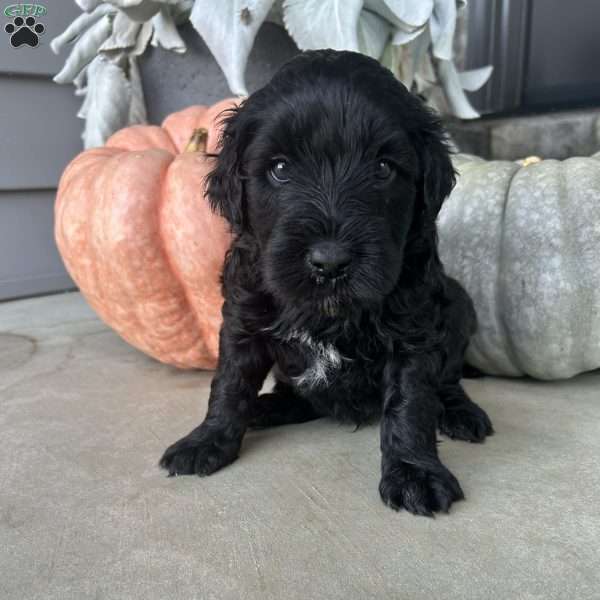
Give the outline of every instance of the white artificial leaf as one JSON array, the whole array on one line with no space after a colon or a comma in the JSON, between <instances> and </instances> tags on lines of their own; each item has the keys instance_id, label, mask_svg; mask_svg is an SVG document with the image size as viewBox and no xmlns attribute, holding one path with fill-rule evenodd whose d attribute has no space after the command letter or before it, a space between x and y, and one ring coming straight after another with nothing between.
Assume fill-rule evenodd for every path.
<instances>
[{"instance_id":1,"label":"white artificial leaf","mask_svg":"<svg viewBox=\"0 0 600 600\"><path fill-rule=\"evenodd\" d=\"M441 60L451 60L453 55L453 41L455 32L457 11L456 6L456 0L434 0L434 7L430 22L430 30L432 42L433 53L435 57Z\"/></svg>"},{"instance_id":2,"label":"white artificial leaf","mask_svg":"<svg viewBox=\"0 0 600 600\"><path fill-rule=\"evenodd\" d=\"M437 72L441 83L450 109L452 114L462 119L474 119L479 117L479 113L472 107L465 95L454 63L450 60L439 60L437 63Z\"/></svg>"},{"instance_id":3,"label":"white artificial leaf","mask_svg":"<svg viewBox=\"0 0 600 600\"><path fill-rule=\"evenodd\" d=\"M139 70L136 56L129 56L129 78L131 89L131 97L128 122L127 124L143 124L147 123L147 115L141 76Z\"/></svg>"},{"instance_id":4,"label":"white artificial leaf","mask_svg":"<svg viewBox=\"0 0 600 600\"><path fill-rule=\"evenodd\" d=\"M159 4L161 0L103 0L120 9L127 9L151 5Z\"/></svg>"},{"instance_id":5,"label":"white artificial leaf","mask_svg":"<svg viewBox=\"0 0 600 600\"><path fill-rule=\"evenodd\" d=\"M389 69L397 78L398 76L398 67L399 61L398 52L399 48L393 45L390 39L386 45L380 59L380 63L385 67Z\"/></svg>"},{"instance_id":6,"label":"white artificial leaf","mask_svg":"<svg viewBox=\"0 0 600 600\"><path fill-rule=\"evenodd\" d=\"M180 53L186 52L186 45L178 31L173 17L167 7L163 7L159 13L153 17L152 22L154 30L152 41L152 46L159 46L165 49Z\"/></svg>"},{"instance_id":7,"label":"white artificial leaf","mask_svg":"<svg viewBox=\"0 0 600 600\"><path fill-rule=\"evenodd\" d=\"M139 34L138 33L136 44L132 50L130 50L130 54L134 56L138 56L142 55L145 51L152 37L153 33L153 27L152 20L143 24L142 25Z\"/></svg>"},{"instance_id":8,"label":"white artificial leaf","mask_svg":"<svg viewBox=\"0 0 600 600\"><path fill-rule=\"evenodd\" d=\"M421 28L428 22L433 10L433 0L365 0L365 7L373 12L377 13L391 23L398 29L408 32Z\"/></svg>"},{"instance_id":9,"label":"white artificial leaf","mask_svg":"<svg viewBox=\"0 0 600 600\"><path fill-rule=\"evenodd\" d=\"M111 21L109 16L104 16L101 20L97 21L93 26L84 33L76 43L65 63L61 71L54 77L54 81L61 84L73 82L81 70L95 58L100 47L109 36L111 32Z\"/></svg>"},{"instance_id":10,"label":"white artificial leaf","mask_svg":"<svg viewBox=\"0 0 600 600\"><path fill-rule=\"evenodd\" d=\"M91 98L87 93L87 87L84 95L84 99L80 108L76 116L81 119L86 119L89 111L89 106ZM85 126L84 129L85 132ZM84 133L82 136L83 137Z\"/></svg>"},{"instance_id":11,"label":"white artificial leaf","mask_svg":"<svg viewBox=\"0 0 600 600\"><path fill-rule=\"evenodd\" d=\"M127 7L119 9L128 15L132 20L140 22L145 22L151 19L160 9L160 4L156 2L150 2L139 6Z\"/></svg>"},{"instance_id":12,"label":"white artificial leaf","mask_svg":"<svg viewBox=\"0 0 600 600\"><path fill-rule=\"evenodd\" d=\"M75 88L75 92L74 92L76 96L84 96L87 92L87 69L83 68L73 81L73 84Z\"/></svg>"},{"instance_id":13,"label":"white artificial leaf","mask_svg":"<svg viewBox=\"0 0 600 600\"><path fill-rule=\"evenodd\" d=\"M288 32L301 50L329 48L340 50L346 50L359 51L357 32L359 16L363 5L363 0L284 0L283 6L285 26Z\"/></svg>"},{"instance_id":14,"label":"white artificial leaf","mask_svg":"<svg viewBox=\"0 0 600 600\"><path fill-rule=\"evenodd\" d=\"M471 92L478 90L487 82L491 75L493 70L493 66L489 65L477 69L461 72L458 74L461 87L465 90Z\"/></svg>"},{"instance_id":15,"label":"white artificial leaf","mask_svg":"<svg viewBox=\"0 0 600 600\"><path fill-rule=\"evenodd\" d=\"M417 93L421 93L428 96L437 85L438 87L438 79L433 64L430 52L425 52L414 76L414 82L416 87Z\"/></svg>"},{"instance_id":16,"label":"white artificial leaf","mask_svg":"<svg viewBox=\"0 0 600 600\"><path fill-rule=\"evenodd\" d=\"M392 43L397 46L404 45L412 41L421 35L425 30L425 26L422 27L409 32L399 29L396 30L392 38Z\"/></svg>"},{"instance_id":17,"label":"white artificial leaf","mask_svg":"<svg viewBox=\"0 0 600 600\"><path fill-rule=\"evenodd\" d=\"M173 5L177 4L178 0L104 0L114 6L125 12L133 21L144 22L152 18L160 9L162 5L168 4Z\"/></svg>"},{"instance_id":18,"label":"white artificial leaf","mask_svg":"<svg viewBox=\"0 0 600 600\"><path fill-rule=\"evenodd\" d=\"M238 95L247 95L244 76L246 65L256 34L267 15L272 5L274 0L196 0L190 16L190 20L209 48L224 73L232 93Z\"/></svg>"},{"instance_id":19,"label":"white artificial leaf","mask_svg":"<svg viewBox=\"0 0 600 600\"><path fill-rule=\"evenodd\" d=\"M75 0L77 5L85 12L90 12L94 10L101 4L103 0Z\"/></svg>"},{"instance_id":20,"label":"white artificial leaf","mask_svg":"<svg viewBox=\"0 0 600 600\"><path fill-rule=\"evenodd\" d=\"M88 91L85 110L86 122L83 134L84 148L102 146L111 134L128 124L131 101L131 86L122 69L102 56L97 56L88 67Z\"/></svg>"},{"instance_id":21,"label":"white artificial leaf","mask_svg":"<svg viewBox=\"0 0 600 600\"><path fill-rule=\"evenodd\" d=\"M419 71L425 64L427 57L427 51L431 41L428 30L426 28L420 35L402 48L403 52L401 57L400 66L401 79L405 86L410 90L412 87L416 76Z\"/></svg>"},{"instance_id":22,"label":"white artificial leaf","mask_svg":"<svg viewBox=\"0 0 600 600\"><path fill-rule=\"evenodd\" d=\"M358 23L358 43L360 52L368 55L379 60L383 53L390 36L392 28L390 24L383 18L367 10L361 11Z\"/></svg>"},{"instance_id":23,"label":"white artificial leaf","mask_svg":"<svg viewBox=\"0 0 600 600\"><path fill-rule=\"evenodd\" d=\"M106 51L129 49L135 46L141 26L141 24L132 20L123 11L118 11L113 21L112 32L108 39L101 45L99 52Z\"/></svg>"},{"instance_id":24,"label":"white artificial leaf","mask_svg":"<svg viewBox=\"0 0 600 600\"><path fill-rule=\"evenodd\" d=\"M431 60L428 54L428 51L431 45L431 38L428 29L426 28L421 35L414 40L411 44L411 56L412 60L411 65L413 79L419 71L425 71L429 68L434 76L433 70L431 66Z\"/></svg>"},{"instance_id":25,"label":"white artificial leaf","mask_svg":"<svg viewBox=\"0 0 600 600\"><path fill-rule=\"evenodd\" d=\"M114 7L106 5L99 6L90 13L84 13L77 17L62 33L51 40L50 47L55 54L58 54L66 44L73 42L81 33L99 20L105 15L111 12L115 12Z\"/></svg>"}]
</instances>

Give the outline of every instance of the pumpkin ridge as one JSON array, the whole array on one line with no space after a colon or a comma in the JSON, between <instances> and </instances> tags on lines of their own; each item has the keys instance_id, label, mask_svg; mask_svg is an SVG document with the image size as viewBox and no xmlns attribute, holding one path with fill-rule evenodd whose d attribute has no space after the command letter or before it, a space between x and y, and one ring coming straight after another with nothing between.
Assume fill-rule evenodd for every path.
<instances>
[{"instance_id":1,"label":"pumpkin ridge","mask_svg":"<svg viewBox=\"0 0 600 600\"><path fill-rule=\"evenodd\" d=\"M516 169L512 172L505 188L504 199L500 223L501 231L500 237L499 252L497 259L497 263L499 266L499 270L494 287L495 297L499 298L502 288L500 281L502 277L501 269L503 264L502 259L503 259L506 231L505 222L506 224L506 216L512 185L515 178L520 171L522 167ZM496 302L496 315L497 321L501 326L505 344L504 344L507 356L515 369L522 375L524 374L518 359L519 354L510 335L510 331L505 316L502 311L500 302Z\"/></svg>"},{"instance_id":2,"label":"pumpkin ridge","mask_svg":"<svg viewBox=\"0 0 600 600\"><path fill-rule=\"evenodd\" d=\"M93 255L97 254L93 244L94 236L94 225L97 221L97 212L96 204L104 205L106 190L106 185L105 180L107 172L106 165L111 163L114 157L109 159L101 165L99 176L94 179L94 194L98 193L100 198L100 203L91 202L89 206L92 217L89 221L88 228L88 240L87 244L91 250ZM98 273L98 260L91 261L90 278L93 282L93 286L97 296L101 297L103 294L103 290L101 286L101 279ZM99 303L86 296L87 300L93 305L95 310ZM104 322L104 311L97 311Z\"/></svg>"},{"instance_id":3,"label":"pumpkin ridge","mask_svg":"<svg viewBox=\"0 0 600 600\"><path fill-rule=\"evenodd\" d=\"M112 191L110 183L113 179L122 162L119 155L112 157L103 165L102 176L99 180L102 181L100 196L100 202L94 204L94 212L98 212L102 216L103 214L105 218L95 218L90 221L93 223L99 223L99 227L101 231L101 237L105 242L108 238L106 227L106 217L109 214L104 209L108 201L107 195ZM96 288L100 290L103 299L109 297L102 279L99 275L99 269L100 261L93 261L94 277L96 281ZM135 321L137 330L141 325L141 321L135 311L131 311L130 317ZM128 334L125 338L136 347L139 347L139 341ZM128 295L128 302L132 298ZM121 150L123 154L127 150ZM103 311L98 313L102 316Z\"/></svg>"},{"instance_id":4,"label":"pumpkin ridge","mask_svg":"<svg viewBox=\"0 0 600 600\"><path fill-rule=\"evenodd\" d=\"M568 282L575 296L580 297L585 293L585 286L581 286L586 276L580 272L582 264L576 260L570 268L563 268L569 256L564 250L569 248L567 227L560 227L560 234L561 239L560 246L561 250L559 254L561 262L560 271ZM570 165L577 166L572 161L577 157L573 157L558 164L555 175L558 182L559 192L556 198L556 209L560 216L560 221L566 223L568 222L565 198L568 198ZM565 353L567 365L563 367L572 374L577 374L572 365L585 363L586 345L582 343L573 344L573 338L566 338L570 340L570 346ZM569 319L568 331L577 331L576 321L581 317L575 312L566 312ZM560 342L565 344L565 337ZM578 348L575 352L573 347Z\"/></svg>"},{"instance_id":5,"label":"pumpkin ridge","mask_svg":"<svg viewBox=\"0 0 600 600\"><path fill-rule=\"evenodd\" d=\"M149 125L137 124L116 132L107 140L106 145L101 149L112 148L127 152L136 152L154 149L160 149L168 152L175 156L178 152L177 148L169 132L156 125Z\"/></svg>"},{"instance_id":6,"label":"pumpkin ridge","mask_svg":"<svg viewBox=\"0 0 600 600\"><path fill-rule=\"evenodd\" d=\"M573 275L572 280L577 283L573 286L574 291L570 294L580 297L587 296L587 305L594 306L598 306L598 295L590 288L586 274L586 266L584 266L584 261L576 261L577 277ZM592 343L594 337L590 336L587 343L577 345L579 352L575 360L571 360L571 377L579 372L576 365L585 365L586 370L593 370L597 368L597 364L591 357L598 352L594 352L594 346L600 347L600 342ZM580 175L577 171L581 168L580 163L573 164L573 170L565 168L564 184L566 188L575 187L570 178L579 179ZM591 156L596 162L600 157L600 152ZM571 323L578 316L574 311L571 315ZM576 327L570 326L570 331L577 331ZM596 311L594 320L598 321L598 314ZM590 329L595 331L596 327L592 324ZM567 205L563 203L562 206L564 211ZM565 167L568 163L565 160Z\"/></svg>"},{"instance_id":7,"label":"pumpkin ridge","mask_svg":"<svg viewBox=\"0 0 600 600\"><path fill-rule=\"evenodd\" d=\"M172 262L170 257L164 246L162 221L161 217L163 204L165 200L164 187L171 167L177 159L178 155L174 155L169 152L159 148L148 151L155 152L167 153L171 159L167 165L163 167L162 175L160 178L160 186L159 199L154 206L154 211L157 221L158 232L155 241L166 264L170 270L170 274L175 281L188 307L188 313L197 326L197 318L194 312L190 308L189 298L186 290L177 274L173 269ZM164 355L164 351L143 340L140 342L133 338L132 344L146 352L150 349L153 355L161 362L167 362L171 361L178 366L185 366L187 363L183 360L179 360L174 356L169 357ZM202 331L196 326L194 337L188 348L181 346L176 354L181 355L196 347L201 340L198 332ZM143 321L134 313L135 319L138 325L142 325ZM136 331L143 330L139 326Z\"/></svg>"},{"instance_id":8,"label":"pumpkin ridge","mask_svg":"<svg viewBox=\"0 0 600 600\"><path fill-rule=\"evenodd\" d=\"M203 331L203 325L195 311L187 289L175 264L165 244L165 236L166 234L163 221L164 205L166 201L166 186L170 171L177 157L169 164L161 181L161 188L160 201L156 206L159 231L159 247L174 277L182 291L183 295L187 304L189 313L192 317L198 331ZM195 342L200 342L199 337Z\"/></svg>"},{"instance_id":9,"label":"pumpkin ridge","mask_svg":"<svg viewBox=\"0 0 600 600\"><path fill-rule=\"evenodd\" d=\"M93 217L89 219L87 229L88 239L87 243L88 249L92 255L96 255L96 248L93 243L94 235L94 226L97 222L95 216L97 212L96 205L98 204L103 205L105 201L106 187L105 182L106 174L111 171L106 169L107 164L111 164L114 159L123 152L119 149L114 156L108 157L106 162L100 164L100 168L95 171L94 181L92 191L94 192L83 198L94 197L97 193L101 201L98 203L90 202L89 204L86 198L87 208ZM73 271L69 268L69 272L77 284L87 301L98 314L103 322L107 323L101 305L101 301L104 295L102 279L99 275L98 268L98 261L93 260L88 262L87 268L88 270L87 279L92 282L93 294L83 290L89 287L84 283L82 284L86 278L82 273L75 274L77 270ZM80 178L80 171L76 174ZM83 154L81 158L87 155ZM70 202L74 202L71 198Z\"/></svg>"},{"instance_id":10,"label":"pumpkin ridge","mask_svg":"<svg viewBox=\"0 0 600 600\"><path fill-rule=\"evenodd\" d=\"M171 142L172 143L175 150L174 156L176 157L179 152L176 142L169 131L169 130L161 126L161 129L164 131Z\"/></svg>"},{"instance_id":11,"label":"pumpkin ridge","mask_svg":"<svg viewBox=\"0 0 600 600\"><path fill-rule=\"evenodd\" d=\"M565 162L558 165L555 174L558 181L559 192L556 199L556 209L560 216L560 221L566 223L565 214L565 208L563 199L567 197L567 184L568 170ZM560 227L560 245L561 251L560 255L561 265L561 271L566 280L567 278L573 289L577 290L577 296L581 295L579 283L575 281L574 272L569 268L563 268L567 258L564 254L564 249L569 247L566 229L565 227ZM565 354L567 355L568 369L571 370L572 358L575 355L571 346ZM569 330L576 331L576 326L572 324L574 319L578 319L578 315L572 313L569 314L570 320ZM584 344L578 345L580 355L584 350ZM577 356L577 362L581 362L580 356ZM565 343L564 336L561 343ZM541 375L539 379L545 379ZM577 279L581 282L581 277Z\"/></svg>"},{"instance_id":12,"label":"pumpkin ridge","mask_svg":"<svg viewBox=\"0 0 600 600\"><path fill-rule=\"evenodd\" d=\"M127 166L127 158L132 154L158 153L167 155L171 162L175 156L166 150L157 148L152 150L132 151L123 150L125 161L119 155L112 157L102 165L101 174L96 181L99 191L98 196L100 201L92 204L94 213L101 217L91 219L91 223L96 223L100 234L100 245L93 248L93 254L102 253L104 244L111 239L110 230L107 219L112 212L105 209L110 203L110 197L114 190L112 183L117 179L116 173ZM145 341L143 336L139 337L136 333L143 330L143 321L136 310L127 310L125 321L120 317L112 317L115 321L115 328L124 339L133 346L144 352L150 352L160 360L160 353L152 342ZM111 317L111 311L105 317L105 309L108 304L114 306L115 301L114 294L110 294L107 287L114 276L109 269L102 274L99 267L103 267L102 261L93 261L94 276L98 292L98 302L92 302L93 307L99 314L104 322L110 325ZM126 304L135 308L136 302L127 286L119 286L119 293L125 295L125 301L116 302L118 306ZM132 328L128 325L132 322L136 325Z\"/></svg>"},{"instance_id":13,"label":"pumpkin ridge","mask_svg":"<svg viewBox=\"0 0 600 600\"><path fill-rule=\"evenodd\" d=\"M60 182L58 194L62 200L56 205L60 212L57 221L60 225L60 238L59 245L61 253L69 255L76 252L70 236L64 227L65 220L63 215L78 202L83 202L87 206L85 212L95 213L95 203L88 200L98 192L103 204L106 190L106 174L112 172L106 169L107 164L111 164L120 157L123 151L119 149L94 148L83 153L67 167ZM97 260L87 262L86 266L87 274L80 270L81 264L76 262L77 268L69 261L64 261L70 275L77 285L90 305L97 311L106 323L100 305L96 300L102 298L104 294L102 280L98 273L98 267ZM77 194L77 190L83 177L91 171L95 174L93 193L89 194ZM95 254L96 249L92 246L93 234L93 225L97 220L93 218L83 227L87 234L87 250ZM86 279L91 280L95 293L91 294L83 290L88 288ZM100 168L96 168L93 160L98 157L105 158L106 162L100 163Z\"/></svg>"}]
</instances>

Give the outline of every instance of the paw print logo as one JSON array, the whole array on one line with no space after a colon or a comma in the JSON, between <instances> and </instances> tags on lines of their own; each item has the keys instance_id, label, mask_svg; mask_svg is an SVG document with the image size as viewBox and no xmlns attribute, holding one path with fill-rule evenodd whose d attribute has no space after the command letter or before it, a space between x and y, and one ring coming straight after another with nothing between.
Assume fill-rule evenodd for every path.
<instances>
[{"instance_id":1,"label":"paw print logo","mask_svg":"<svg viewBox=\"0 0 600 600\"><path fill-rule=\"evenodd\" d=\"M29 16L25 19L20 16L16 16L12 22L5 25L5 30L10 36L10 42L12 46L16 48L25 45L32 47L38 46L39 42L39 36L45 32L45 26L41 23L37 23L33 16Z\"/></svg>"}]
</instances>

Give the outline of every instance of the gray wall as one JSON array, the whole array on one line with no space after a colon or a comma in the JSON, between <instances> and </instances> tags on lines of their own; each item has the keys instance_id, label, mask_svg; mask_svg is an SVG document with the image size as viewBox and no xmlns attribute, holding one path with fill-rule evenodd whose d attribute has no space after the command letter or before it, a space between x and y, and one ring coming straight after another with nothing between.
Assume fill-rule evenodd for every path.
<instances>
[{"instance_id":1,"label":"gray wall","mask_svg":"<svg viewBox=\"0 0 600 600\"><path fill-rule=\"evenodd\" d=\"M10 20L1 13L0 20L0 300L72 288L73 284L63 266L53 240L53 203L60 174L71 158L81 150L80 130L82 122L75 117L80 101L74 97L71 86L58 86L51 81L51 77L60 67L65 57L56 57L49 48L49 40L59 33L80 11L73 2L45 2L49 13L39 20L47 27L39 46L35 48L24 46L13 48L3 26Z\"/></svg>"}]
</instances>

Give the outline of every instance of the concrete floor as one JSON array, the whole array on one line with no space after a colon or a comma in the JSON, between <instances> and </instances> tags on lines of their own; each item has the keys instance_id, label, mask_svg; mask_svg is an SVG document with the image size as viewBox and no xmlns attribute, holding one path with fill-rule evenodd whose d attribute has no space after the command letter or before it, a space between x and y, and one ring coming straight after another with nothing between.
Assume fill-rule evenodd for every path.
<instances>
[{"instance_id":1,"label":"concrete floor","mask_svg":"<svg viewBox=\"0 0 600 600\"><path fill-rule=\"evenodd\" d=\"M600 599L600 372L556 384L488 378L466 382L469 392L492 416L497 434L482 446L444 440L439 449L443 459L460 480L468 498L449 513L430 520L392 511L380 502L377 491L380 461L377 426L356 431L325 420L248 434L239 461L210 478L167 478L155 465L164 447L196 425L205 410L211 373L181 372L157 363L129 347L96 318L78 293L0 304L0 599L286 600L301 599Z\"/></svg>"}]
</instances>

